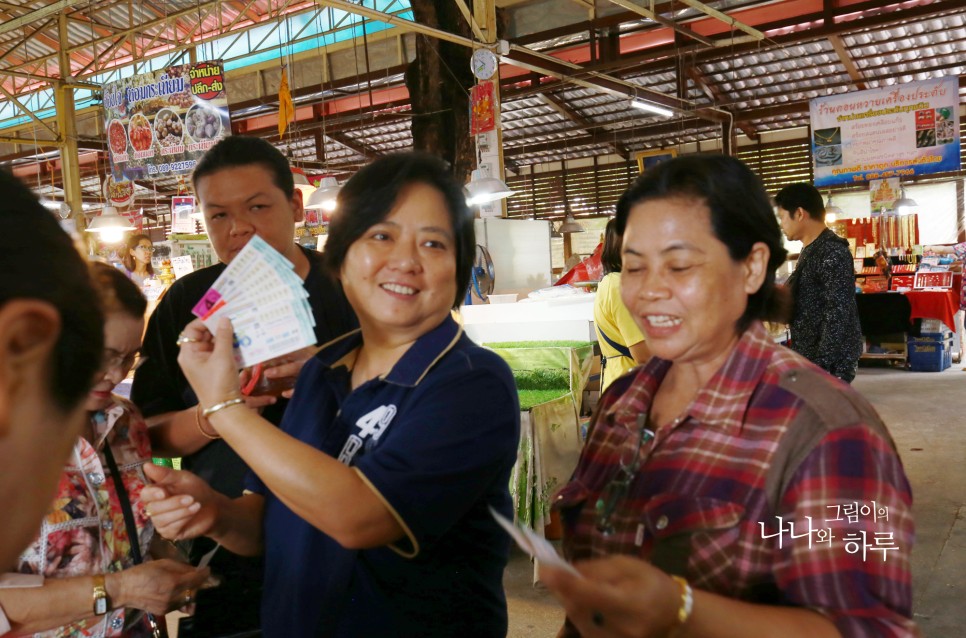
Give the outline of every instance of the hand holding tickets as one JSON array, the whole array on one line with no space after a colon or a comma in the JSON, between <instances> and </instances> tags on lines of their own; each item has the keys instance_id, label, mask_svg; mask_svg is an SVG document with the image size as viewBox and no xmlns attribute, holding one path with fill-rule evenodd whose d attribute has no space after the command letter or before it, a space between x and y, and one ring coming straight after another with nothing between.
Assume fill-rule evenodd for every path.
<instances>
[{"instance_id":1,"label":"hand holding tickets","mask_svg":"<svg viewBox=\"0 0 966 638\"><path fill-rule=\"evenodd\" d=\"M248 367L315 344L314 320L302 280L294 273L294 265L259 237L255 235L231 262L192 311L214 333L220 318L227 317L231 320L234 333L235 358L240 367Z\"/></svg>"},{"instance_id":2,"label":"hand holding tickets","mask_svg":"<svg viewBox=\"0 0 966 638\"><path fill-rule=\"evenodd\" d=\"M559 556L549 541L541 537L529 528L515 525L490 506L490 513L498 523L505 529L518 545L522 549L529 555L535 558L543 564L558 567L578 577L582 577L574 567Z\"/></svg>"}]
</instances>

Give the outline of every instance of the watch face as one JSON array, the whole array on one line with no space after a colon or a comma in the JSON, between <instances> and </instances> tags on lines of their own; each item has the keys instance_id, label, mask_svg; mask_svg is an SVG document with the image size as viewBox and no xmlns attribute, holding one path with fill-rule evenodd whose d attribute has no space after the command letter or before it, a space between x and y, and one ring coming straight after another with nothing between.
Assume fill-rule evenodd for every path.
<instances>
[{"instance_id":1,"label":"watch face","mask_svg":"<svg viewBox=\"0 0 966 638\"><path fill-rule=\"evenodd\" d=\"M94 611L96 615L104 615L107 611L107 600L106 595L101 595L95 598L94 605Z\"/></svg>"},{"instance_id":2,"label":"watch face","mask_svg":"<svg viewBox=\"0 0 966 638\"><path fill-rule=\"evenodd\" d=\"M471 69L475 77L479 79L484 80L491 78L497 71L498 62L496 56L490 51L486 49L478 49L473 54L471 60Z\"/></svg>"}]
</instances>

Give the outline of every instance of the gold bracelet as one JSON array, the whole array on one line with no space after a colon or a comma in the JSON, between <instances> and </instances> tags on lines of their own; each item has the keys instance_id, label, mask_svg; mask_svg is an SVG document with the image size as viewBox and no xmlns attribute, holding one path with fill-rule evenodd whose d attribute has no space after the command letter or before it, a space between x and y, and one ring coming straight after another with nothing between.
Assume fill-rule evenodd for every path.
<instances>
[{"instance_id":1,"label":"gold bracelet","mask_svg":"<svg viewBox=\"0 0 966 638\"><path fill-rule=\"evenodd\" d=\"M693 610L693 593L692 589L686 580L680 576L672 575L671 578L679 585L681 592L681 603L677 613L678 625L680 626L687 622Z\"/></svg>"},{"instance_id":2,"label":"gold bracelet","mask_svg":"<svg viewBox=\"0 0 966 638\"><path fill-rule=\"evenodd\" d=\"M244 403L245 399L241 397L232 398L214 405L202 411L202 415L206 418L218 411L233 406Z\"/></svg>"},{"instance_id":3,"label":"gold bracelet","mask_svg":"<svg viewBox=\"0 0 966 638\"><path fill-rule=\"evenodd\" d=\"M201 421L202 417L202 409L200 403L196 407L195 419L197 427L200 433L207 438L213 440L222 439L221 435L217 433L213 435L208 433L204 428Z\"/></svg>"}]
</instances>

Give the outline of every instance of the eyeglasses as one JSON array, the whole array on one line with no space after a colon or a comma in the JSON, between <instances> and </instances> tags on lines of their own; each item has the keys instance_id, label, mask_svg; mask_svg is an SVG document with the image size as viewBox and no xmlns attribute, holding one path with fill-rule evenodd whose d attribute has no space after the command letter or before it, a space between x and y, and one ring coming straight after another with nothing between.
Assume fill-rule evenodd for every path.
<instances>
[{"instance_id":1,"label":"eyeglasses","mask_svg":"<svg viewBox=\"0 0 966 638\"><path fill-rule=\"evenodd\" d=\"M150 253L153 253L156 249L152 246L139 245L135 247L137 248L135 249L141 249L146 251Z\"/></svg>"},{"instance_id":2,"label":"eyeglasses","mask_svg":"<svg viewBox=\"0 0 966 638\"><path fill-rule=\"evenodd\" d=\"M148 358L147 356L142 356L140 352L135 352L127 354L119 353L110 349L105 352L101 367L102 371L116 370L120 370L128 373L138 369Z\"/></svg>"},{"instance_id":3,"label":"eyeglasses","mask_svg":"<svg viewBox=\"0 0 966 638\"><path fill-rule=\"evenodd\" d=\"M640 414L637 419L639 433L637 447L631 460L625 462L623 450L621 455L620 466L615 476L605 487L595 506L597 515L596 528L602 535L609 536L615 532L613 519L617 506L626 496L630 486L640 467L640 457L643 446L654 438L654 433L646 427L648 414Z\"/></svg>"}]
</instances>

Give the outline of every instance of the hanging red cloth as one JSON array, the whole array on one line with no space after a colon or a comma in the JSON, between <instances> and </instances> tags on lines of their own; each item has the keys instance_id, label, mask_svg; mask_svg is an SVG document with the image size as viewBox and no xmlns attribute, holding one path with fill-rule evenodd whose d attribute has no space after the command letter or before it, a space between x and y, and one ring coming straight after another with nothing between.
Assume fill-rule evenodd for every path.
<instances>
[{"instance_id":1,"label":"hanging red cloth","mask_svg":"<svg viewBox=\"0 0 966 638\"><path fill-rule=\"evenodd\" d=\"M592 281L599 281L603 276L603 268L601 260L601 256L603 248L602 241L594 250L592 254L584 259L557 280L553 285L573 284L577 282Z\"/></svg>"}]
</instances>

